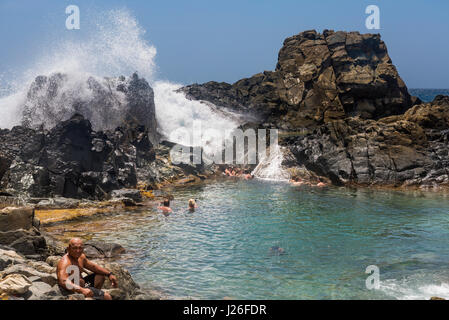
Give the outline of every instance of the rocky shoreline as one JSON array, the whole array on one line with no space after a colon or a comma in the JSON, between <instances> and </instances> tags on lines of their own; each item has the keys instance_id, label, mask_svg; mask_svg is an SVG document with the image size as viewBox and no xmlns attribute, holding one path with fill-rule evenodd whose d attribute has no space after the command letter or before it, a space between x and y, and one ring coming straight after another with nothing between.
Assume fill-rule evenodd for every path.
<instances>
[{"instance_id":1,"label":"rocky shoreline","mask_svg":"<svg viewBox=\"0 0 449 320\"><path fill-rule=\"evenodd\" d=\"M42 230L42 225L49 225L106 212L110 212L154 206L157 202L169 193L162 192L144 200L146 192L133 189L121 189L112 200L104 201L90 201L57 197L41 200L36 204L23 204L21 199L10 197L2 197L0 208L0 300L84 300L89 299L80 294L63 295L57 285L56 266L61 257L65 254L66 243L59 240L54 236ZM112 271L117 278L119 284L118 288L113 288L107 278L103 287L111 296L115 300L154 300L179 299L191 299L191 297L172 297L159 290L142 287L134 281L128 270L114 261L127 251L120 244L86 241L84 252L90 260ZM172 187L185 185L181 183ZM17 207L7 206L7 203Z\"/></svg>"},{"instance_id":2,"label":"rocky shoreline","mask_svg":"<svg viewBox=\"0 0 449 320\"><path fill-rule=\"evenodd\" d=\"M22 125L10 129L0 129L0 294L2 299L85 299L79 295L61 296L56 284L55 263L64 252L65 245L40 230L40 222L56 222L106 211L144 206L167 195L166 188L190 185L206 181L221 174L223 167L211 164L173 164L169 151L175 145L161 136L156 119L153 88L135 73L129 78L88 79L86 85L92 92L91 98L60 101L68 77L60 73L49 76L38 76L30 88L23 110ZM446 190L449 186L449 96L438 96L431 102L425 103L410 95L389 56L385 44L378 35L326 30L321 34L311 29L286 39L281 49L275 70L260 73L232 84L212 82L191 85L180 89L189 98L243 115L252 120L241 124L241 128L275 128L280 130L279 141L283 156L282 166L291 176L313 181L325 181L336 186L409 189ZM161 299L160 293L140 289L126 269L108 259L125 250L118 245L89 243L88 254L117 275L120 287L114 290L106 280L106 288L114 299Z\"/></svg>"},{"instance_id":3,"label":"rocky shoreline","mask_svg":"<svg viewBox=\"0 0 449 320\"><path fill-rule=\"evenodd\" d=\"M59 260L65 252L66 244L59 241L49 234L40 230L40 221L35 215L35 209L31 207L6 207L0 209L0 300L84 300L85 296L78 294L63 296L57 284L56 267ZM119 288L113 288L107 279L103 288L116 300L160 300L164 295L154 290L141 289L139 285L134 281L128 271L112 259L125 252L125 248L117 244L113 244L94 242L85 242L85 253L88 258L112 271L116 276L119 282ZM69 202L74 199L60 199Z\"/></svg>"},{"instance_id":4,"label":"rocky shoreline","mask_svg":"<svg viewBox=\"0 0 449 320\"><path fill-rule=\"evenodd\" d=\"M326 30L321 34L311 29L286 39L280 51L275 71L267 71L231 84L212 82L187 86L181 89L191 99L214 103L218 106L229 108L240 113L254 113L259 119L245 125L254 128L276 128L280 130L280 144L285 150L284 166L303 173L301 177L318 176L336 185L382 186L398 188L404 187L445 188L449 185L448 137L449 131L449 96L437 96L431 103L424 103L417 98L409 95L407 88L389 57L385 43L380 39L380 35Z\"/></svg>"}]
</instances>

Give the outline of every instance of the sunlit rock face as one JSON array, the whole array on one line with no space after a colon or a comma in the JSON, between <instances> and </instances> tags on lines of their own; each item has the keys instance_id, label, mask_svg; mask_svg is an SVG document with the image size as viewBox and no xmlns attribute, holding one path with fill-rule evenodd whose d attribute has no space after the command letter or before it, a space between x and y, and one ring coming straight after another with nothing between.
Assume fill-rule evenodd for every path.
<instances>
[{"instance_id":1,"label":"sunlit rock face","mask_svg":"<svg viewBox=\"0 0 449 320\"><path fill-rule=\"evenodd\" d=\"M305 168L310 172L327 178L335 184L348 184L429 187L449 186L449 163L448 159L449 139L449 97L437 96L433 102L423 103L418 99L409 95L407 88L399 75L388 54L386 46L378 34L361 34L357 32L337 32L326 30L321 34L313 30L304 32L286 39L279 53L278 62L274 71L266 71L249 78L240 80L233 84L210 82L203 84L194 84L180 89L191 99L210 101L218 106L256 115L260 119L248 126L277 128L286 134L284 138L280 135L284 159L280 161L285 168L285 155L292 155L297 159L290 162L289 166Z\"/></svg>"},{"instance_id":2,"label":"sunlit rock face","mask_svg":"<svg viewBox=\"0 0 449 320\"><path fill-rule=\"evenodd\" d=\"M273 123L281 128L290 129L313 126L337 119L342 119L349 116L359 116L364 119L373 119L402 113L412 105L411 98L404 83L400 77L387 52L386 46L378 34L360 34L356 32L337 32L326 30L321 34L312 30L287 38L279 53L278 60L275 71L266 71L249 78L240 80L233 84L210 82L201 85L195 84L182 88L189 98L209 101L217 105L244 112L251 112L260 116L263 122Z\"/></svg>"},{"instance_id":3,"label":"sunlit rock face","mask_svg":"<svg viewBox=\"0 0 449 320\"><path fill-rule=\"evenodd\" d=\"M416 105L409 109L404 114L385 117L378 120L368 120L357 117L349 117L345 119L332 121L323 125L307 135L294 137L284 141L297 159L297 163L303 165L320 174L328 177L336 184L356 183L366 185L378 185L426 187L432 188L442 186L449 187L449 163L448 159L449 141L449 102L448 97L438 97L430 103Z\"/></svg>"}]
</instances>

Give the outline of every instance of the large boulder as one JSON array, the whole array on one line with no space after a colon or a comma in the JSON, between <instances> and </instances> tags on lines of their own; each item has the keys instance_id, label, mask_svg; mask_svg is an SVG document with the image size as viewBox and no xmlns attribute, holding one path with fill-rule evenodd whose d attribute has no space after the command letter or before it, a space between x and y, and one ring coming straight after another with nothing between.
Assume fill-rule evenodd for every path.
<instances>
[{"instance_id":1,"label":"large boulder","mask_svg":"<svg viewBox=\"0 0 449 320\"><path fill-rule=\"evenodd\" d=\"M0 280L0 294L15 295L21 295L26 293L32 285L31 281L27 279L27 277L21 274L11 274L1 279Z\"/></svg>"},{"instance_id":2,"label":"large boulder","mask_svg":"<svg viewBox=\"0 0 449 320\"><path fill-rule=\"evenodd\" d=\"M88 258L92 259L105 258L110 258L118 256L126 251L120 244L112 243L108 243L96 241L87 241L85 244L84 252Z\"/></svg>"},{"instance_id":3,"label":"large boulder","mask_svg":"<svg viewBox=\"0 0 449 320\"><path fill-rule=\"evenodd\" d=\"M449 103L437 105L430 103L415 106L402 115L386 117L378 120L364 120L358 117L332 121L312 131L308 134L288 138L282 141L296 157L298 165L303 165L308 169L320 175L328 177L336 184L354 183L367 185L378 184L396 186L427 186L444 185L449 186Z\"/></svg>"},{"instance_id":4,"label":"large boulder","mask_svg":"<svg viewBox=\"0 0 449 320\"><path fill-rule=\"evenodd\" d=\"M34 213L34 209L25 207L19 208L11 207L7 207L0 210L0 231L9 231L19 229L30 229L33 224Z\"/></svg>"},{"instance_id":5,"label":"large boulder","mask_svg":"<svg viewBox=\"0 0 449 320\"><path fill-rule=\"evenodd\" d=\"M0 231L0 245L5 245L13 249L19 253L28 256L34 255L45 254L47 250L46 242L45 238L41 235L39 231L33 228L28 230L21 229L6 231Z\"/></svg>"},{"instance_id":6,"label":"large boulder","mask_svg":"<svg viewBox=\"0 0 449 320\"><path fill-rule=\"evenodd\" d=\"M425 104L418 99L409 95L407 88L399 75L388 54L386 46L378 34L361 34L357 32L325 31L321 34L312 29L286 39L278 55L278 62L274 71L267 71L231 84L212 82L191 85L180 89L188 98L210 102L220 107L229 108L238 112L256 115L255 123L246 123L251 128L268 127L280 129L280 142L295 160L283 161L284 166L307 171L311 175L329 178L334 184L349 184L434 187L439 186L449 186L449 97L437 96L433 102Z\"/></svg>"},{"instance_id":7,"label":"large boulder","mask_svg":"<svg viewBox=\"0 0 449 320\"><path fill-rule=\"evenodd\" d=\"M150 132L150 138L153 144L157 143L156 121L153 89L149 85L145 79L141 78L135 73L130 77L106 78L96 78L92 76L85 78L68 74L56 73L49 76L38 76L31 85L24 104L22 124L26 127L37 128L41 126L50 129L62 121L69 119L76 113L81 114L92 123L94 130L112 130L124 123L131 122L146 126Z\"/></svg>"},{"instance_id":8,"label":"large boulder","mask_svg":"<svg viewBox=\"0 0 449 320\"><path fill-rule=\"evenodd\" d=\"M251 113L260 117L259 122L270 124L282 129L294 129L314 126L350 116L359 116L365 119L374 119L402 113L412 105L411 98L404 83L400 77L389 56L385 44L378 34L360 34L356 32L337 32L326 30L321 35L312 29L286 39L280 51L275 71L266 71L247 79L242 79L231 85L225 83L209 82L201 85L195 84L179 89L192 99L208 101L220 106L246 113Z\"/></svg>"},{"instance_id":9,"label":"large boulder","mask_svg":"<svg viewBox=\"0 0 449 320\"><path fill-rule=\"evenodd\" d=\"M112 199L129 198L135 201L136 202L142 202L142 196L139 190L135 189L122 189L118 190L113 190L111 193L111 197Z\"/></svg>"}]
</instances>

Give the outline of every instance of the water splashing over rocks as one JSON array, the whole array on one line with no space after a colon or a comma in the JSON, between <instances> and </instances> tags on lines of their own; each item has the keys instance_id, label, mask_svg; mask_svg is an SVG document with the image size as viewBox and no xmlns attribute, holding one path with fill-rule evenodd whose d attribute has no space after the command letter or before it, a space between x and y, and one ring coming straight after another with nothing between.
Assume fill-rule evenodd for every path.
<instances>
[{"instance_id":1,"label":"water splashing over rocks","mask_svg":"<svg viewBox=\"0 0 449 320\"><path fill-rule=\"evenodd\" d=\"M286 168L283 165L284 159L283 148L276 144L271 148L269 148L269 155L263 158L252 172L254 176L261 179L279 181L289 181L290 175Z\"/></svg>"}]
</instances>

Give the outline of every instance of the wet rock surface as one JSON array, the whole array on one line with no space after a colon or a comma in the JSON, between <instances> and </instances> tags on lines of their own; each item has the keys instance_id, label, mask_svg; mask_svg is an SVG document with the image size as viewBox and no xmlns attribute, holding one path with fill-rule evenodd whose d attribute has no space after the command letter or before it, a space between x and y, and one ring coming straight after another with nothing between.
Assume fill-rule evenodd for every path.
<instances>
[{"instance_id":1,"label":"wet rock surface","mask_svg":"<svg viewBox=\"0 0 449 320\"><path fill-rule=\"evenodd\" d=\"M113 190L111 193L111 198L114 199L129 198L136 202L142 202L142 196L139 190L133 189L121 189L119 190Z\"/></svg>"},{"instance_id":2,"label":"wet rock surface","mask_svg":"<svg viewBox=\"0 0 449 320\"><path fill-rule=\"evenodd\" d=\"M185 165L173 166L170 161L170 147L162 145L155 148L150 142L147 128L142 126L120 127L112 132L96 132L92 130L90 122L77 113L70 119L59 124L49 131L41 131L16 127L11 130L1 130L0 135L0 153L11 160L11 165L1 178L0 185L12 195L37 199L37 207L54 208L74 208L79 204L76 199L85 199L98 200L117 197L130 198L136 202L142 201L138 190L123 190L137 187L138 180L152 186L165 180L172 180L190 173L204 173L204 166Z\"/></svg>"},{"instance_id":3,"label":"wet rock surface","mask_svg":"<svg viewBox=\"0 0 449 320\"><path fill-rule=\"evenodd\" d=\"M42 208L76 208L80 199L100 200L112 198L128 198L135 202L142 201L136 186L140 182L153 189L158 184L165 181L170 181L193 174L205 174L208 169L203 165L184 164L174 165L170 159L170 150L173 145L165 141L154 147L150 140L150 133L147 127L131 123L127 123L113 131L99 132L93 131L90 122L79 114L75 114L68 120L60 123L50 130L37 130L20 127L15 127L11 130L0 130L0 155L8 161L9 166L0 177L0 187L5 194L2 198L24 198ZM208 174L214 173L209 170Z\"/></svg>"},{"instance_id":4,"label":"wet rock surface","mask_svg":"<svg viewBox=\"0 0 449 320\"><path fill-rule=\"evenodd\" d=\"M82 198L101 199L107 196L108 192L125 187L133 187L137 184L136 167L136 147L127 138L127 129L119 128L111 133L93 132L89 121L79 114L75 114L71 119L62 122L48 132L16 127L0 136L1 141L0 154L9 154L11 164L8 171L2 176L1 183L4 189L9 190L12 194L36 197L45 197L60 196L70 198ZM146 128L141 128L143 136L147 133ZM20 142L14 140L20 138Z\"/></svg>"}]
</instances>

